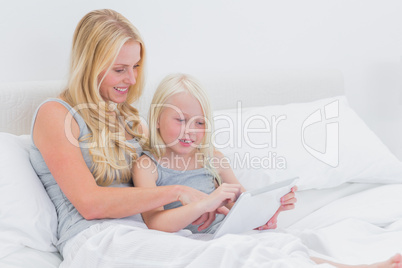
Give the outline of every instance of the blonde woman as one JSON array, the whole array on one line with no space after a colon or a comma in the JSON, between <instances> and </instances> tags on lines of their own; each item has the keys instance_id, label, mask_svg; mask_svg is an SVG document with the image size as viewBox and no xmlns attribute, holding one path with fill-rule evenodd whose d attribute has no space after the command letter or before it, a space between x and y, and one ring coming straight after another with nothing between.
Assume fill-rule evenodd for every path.
<instances>
[{"instance_id":1,"label":"blonde woman","mask_svg":"<svg viewBox=\"0 0 402 268\"><path fill-rule=\"evenodd\" d=\"M78 234L94 225L116 218L124 218L177 201L187 204L205 197L205 194L189 187L179 186L168 186L155 189L145 189L132 187L132 164L142 152L141 146L147 139L147 128L141 122L136 109L130 105L141 96L144 80L145 46L137 29L122 15L112 10L95 10L84 16L77 26L74 35L71 56L70 75L67 87L58 98L48 100L40 105L34 117L32 131L33 146L30 152L31 162L55 206L59 222L57 247L63 255L65 244ZM216 214L211 212L202 216L200 221L206 221Z\"/></svg>"},{"instance_id":2,"label":"blonde woman","mask_svg":"<svg viewBox=\"0 0 402 268\"><path fill-rule=\"evenodd\" d=\"M181 184L195 188L210 195L206 198L185 206L176 202L151 210L142 213L142 217L149 228L170 232L176 232L183 228L188 229L195 233L214 233L225 215L219 215L212 224L206 224L198 221L200 215L225 203L230 208L236 200L239 191L245 191L236 178L229 164L221 153L216 151L212 143L213 121L209 101L204 90L200 84L194 77L184 74L173 74L165 77L159 85L154 95L149 112L150 145L150 152L145 151L134 166L134 182L136 186L145 187L156 189L160 186ZM281 198L281 206L267 224L258 229L265 229L276 228L276 219L280 211L293 209L296 201L295 194L297 187L293 187L291 192ZM337 267L400 267L401 256L397 255L387 261L371 265L352 266L335 263L319 258L311 258L316 264L324 263L333 265ZM259 265L264 266L261 262Z\"/></svg>"}]
</instances>

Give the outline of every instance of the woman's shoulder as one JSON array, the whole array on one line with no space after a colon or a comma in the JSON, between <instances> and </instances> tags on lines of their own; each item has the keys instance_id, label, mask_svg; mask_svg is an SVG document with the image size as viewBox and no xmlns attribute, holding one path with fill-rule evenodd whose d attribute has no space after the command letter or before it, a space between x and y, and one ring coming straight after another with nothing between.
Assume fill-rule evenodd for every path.
<instances>
[{"instance_id":1,"label":"woman's shoulder","mask_svg":"<svg viewBox=\"0 0 402 268\"><path fill-rule=\"evenodd\" d=\"M63 103L64 101L60 99L50 99L45 102L41 104L38 110L37 118L41 118L44 117L50 119L55 119L59 117L61 117L65 118L66 114L69 113L69 109Z\"/></svg>"},{"instance_id":2,"label":"woman's shoulder","mask_svg":"<svg viewBox=\"0 0 402 268\"><path fill-rule=\"evenodd\" d=\"M58 101L59 99L54 99L44 102L39 108L35 119L34 128L37 131L51 133L63 131L67 135L66 128L71 130L67 132L74 135L74 137L78 137L79 133L79 127L77 122L73 119L69 110L63 103Z\"/></svg>"}]
</instances>

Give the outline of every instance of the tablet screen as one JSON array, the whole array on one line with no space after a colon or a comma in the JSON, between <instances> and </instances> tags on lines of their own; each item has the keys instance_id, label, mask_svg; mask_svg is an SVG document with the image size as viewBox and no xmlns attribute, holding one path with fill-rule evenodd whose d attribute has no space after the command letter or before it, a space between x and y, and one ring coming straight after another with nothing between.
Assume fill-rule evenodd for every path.
<instances>
[{"instance_id":1,"label":"tablet screen","mask_svg":"<svg viewBox=\"0 0 402 268\"><path fill-rule=\"evenodd\" d=\"M284 195L288 193L295 184L297 178L293 178L258 189L242 193L215 233L213 238L216 238L229 233L240 233L252 230L267 223L272 216L273 216L280 206L280 198Z\"/></svg>"}]
</instances>

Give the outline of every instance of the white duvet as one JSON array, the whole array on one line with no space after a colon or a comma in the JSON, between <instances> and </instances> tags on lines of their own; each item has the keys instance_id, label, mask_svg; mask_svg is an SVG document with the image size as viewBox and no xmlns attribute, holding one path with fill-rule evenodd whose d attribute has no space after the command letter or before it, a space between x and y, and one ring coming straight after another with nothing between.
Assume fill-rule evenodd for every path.
<instances>
[{"instance_id":1,"label":"white duvet","mask_svg":"<svg viewBox=\"0 0 402 268\"><path fill-rule=\"evenodd\" d=\"M329 256L341 262L353 264L377 262L388 258L395 253L402 253L402 184L392 184L377 187L339 199L312 213L289 228L292 232L298 236L308 248L315 252Z\"/></svg>"},{"instance_id":2,"label":"white duvet","mask_svg":"<svg viewBox=\"0 0 402 268\"><path fill-rule=\"evenodd\" d=\"M351 264L370 263L384 260L398 252L402 253L402 184L380 186L339 199L315 211L284 230L279 229L261 232L255 231L240 235L227 235L215 240L210 240L208 235L192 235L184 231L175 234L171 234L150 230L144 230L144 225L138 218L118 220L114 223L107 223L95 226L81 234L66 247L66 258L60 267L220 267L310 267L315 265L310 261L309 256L317 256L339 262Z\"/></svg>"},{"instance_id":3,"label":"white duvet","mask_svg":"<svg viewBox=\"0 0 402 268\"><path fill-rule=\"evenodd\" d=\"M344 98L339 98L339 165L334 169L308 154L300 142L300 127L306 118L335 100L329 99L308 103L249 109L245 115L256 114L270 118L274 115L287 115L287 121L281 122L280 139L275 150L277 156L286 156L287 170L276 169L262 170L255 168L234 167L234 171L243 185L248 189L263 186L272 178L282 179L297 176L302 177L300 199L294 211L284 212L279 218L279 229L273 231L253 232L246 234L225 236L215 240L206 235L192 235L184 231L174 234L170 234L148 230L140 220L124 219L95 226L76 237L65 248L65 259L61 267L211 267L310 267L314 265L308 256L319 256L343 263L357 264L381 261L398 252L402 254L402 185L402 174L402 164L368 128L348 106ZM0 267L46 267L37 262L23 250L30 249L51 255L50 265L54 264L57 220L55 209L32 168L27 150L30 140L28 136L17 136L0 132L0 165L2 171L0 175ZM222 152L230 158L235 152L240 155L265 156L267 152L261 152L244 145L239 148L230 148ZM369 188L358 188L356 193L350 193L348 183L364 184L395 183ZM311 133L310 141L321 141L320 132ZM220 112L235 120L237 113L233 111ZM262 133L255 143L262 144L267 136ZM304 205L305 210L299 210Z\"/></svg>"}]
</instances>

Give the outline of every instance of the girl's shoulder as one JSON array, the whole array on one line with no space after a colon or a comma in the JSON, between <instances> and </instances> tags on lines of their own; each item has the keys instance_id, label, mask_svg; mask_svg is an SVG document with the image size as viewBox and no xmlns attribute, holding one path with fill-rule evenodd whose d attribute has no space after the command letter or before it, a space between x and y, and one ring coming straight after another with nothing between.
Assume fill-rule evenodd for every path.
<instances>
[{"instance_id":1,"label":"girl's shoulder","mask_svg":"<svg viewBox=\"0 0 402 268\"><path fill-rule=\"evenodd\" d=\"M145 153L143 153L136 161L134 165L133 172L134 172L133 177L134 185L141 186L143 186L144 181L145 182L149 182L149 180L153 181L155 183L158 178L158 173L156 164L150 156Z\"/></svg>"},{"instance_id":2,"label":"girl's shoulder","mask_svg":"<svg viewBox=\"0 0 402 268\"><path fill-rule=\"evenodd\" d=\"M221 152L217 150L214 150L213 157L212 161L211 162L212 164L219 174L224 170L230 167L229 163L229 159Z\"/></svg>"},{"instance_id":3,"label":"girl's shoulder","mask_svg":"<svg viewBox=\"0 0 402 268\"><path fill-rule=\"evenodd\" d=\"M155 163L157 162L155 156L151 153L147 151L144 151L140 157L138 158L136 162L137 168L143 169L146 168L155 168L157 164Z\"/></svg>"},{"instance_id":4,"label":"girl's shoulder","mask_svg":"<svg viewBox=\"0 0 402 268\"><path fill-rule=\"evenodd\" d=\"M216 161L228 161L228 158L221 152L217 150L214 150L213 157L215 162Z\"/></svg>"}]
</instances>

